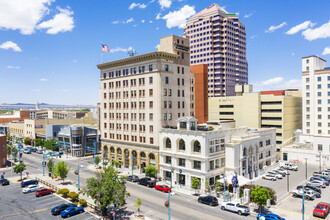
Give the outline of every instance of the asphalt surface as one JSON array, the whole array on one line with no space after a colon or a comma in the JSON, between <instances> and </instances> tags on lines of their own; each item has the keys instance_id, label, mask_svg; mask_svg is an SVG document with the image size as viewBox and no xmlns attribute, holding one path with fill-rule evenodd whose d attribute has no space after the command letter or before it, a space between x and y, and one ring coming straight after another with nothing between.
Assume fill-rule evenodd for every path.
<instances>
[{"instance_id":1,"label":"asphalt surface","mask_svg":"<svg viewBox=\"0 0 330 220\"><path fill-rule=\"evenodd\" d=\"M254 215L246 216L240 216L235 213L220 210L220 206L212 207L197 202L198 198L186 195L177 194L171 197L171 219L177 220L188 219L223 219L227 220L246 219L255 219ZM168 194L157 191L154 189L139 185L136 183L128 183L127 184L127 190L131 195L127 201L127 205L122 209L124 214L130 215L138 209L134 206L138 198L142 199L141 213L152 219L168 219L168 208L166 208L164 204L168 197ZM77 184L77 176L73 173L77 168L77 161L82 166L80 169L80 186L82 187L85 185L87 178L94 176L94 172L86 168L89 165L93 164L93 158L81 158L77 160L64 160L71 168L67 180L70 180L73 184ZM27 165L27 170L31 173L42 173L42 155L33 153L28 155L24 153L23 157L24 161ZM56 163L62 160L60 159L55 159ZM47 171L44 172L47 176Z\"/></svg>"},{"instance_id":2,"label":"asphalt surface","mask_svg":"<svg viewBox=\"0 0 330 220\"><path fill-rule=\"evenodd\" d=\"M22 189L19 183L11 183L11 185L5 186L0 186L0 219L17 220L27 220L36 219L34 220L62 219L60 215L58 216L52 216L50 212L52 208L56 206L67 202L62 199L54 194L52 195L47 195L40 197L35 196L34 192L26 194L22 194ZM86 212L73 216L68 219L73 220L81 219L88 220L96 219L95 217Z\"/></svg>"}]
</instances>

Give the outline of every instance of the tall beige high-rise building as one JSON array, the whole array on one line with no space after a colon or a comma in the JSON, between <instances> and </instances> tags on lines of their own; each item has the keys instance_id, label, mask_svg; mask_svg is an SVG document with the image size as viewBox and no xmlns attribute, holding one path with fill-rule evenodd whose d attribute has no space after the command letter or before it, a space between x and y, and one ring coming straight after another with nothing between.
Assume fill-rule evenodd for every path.
<instances>
[{"instance_id":1,"label":"tall beige high-rise building","mask_svg":"<svg viewBox=\"0 0 330 220\"><path fill-rule=\"evenodd\" d=\"M171 35L166 37L161 38L159 51L140 55L101 64L97 66L100 70L101 85L100 110L100 128L102 147L102 154L103 158L110 161L115 160L121 162L124 167L131 167L133 162L134 167L142 170L146 166L153 164L158 168L159 148L159 132L162 127L172 127L177 125L177 119L182 116L186 116L190 115L192 111L191 100L191 83L194 75L190 73L189 58L189 39Z\"/></svg>"},{"instance_id":2,"label":"tall beige high-rise building","mask_svg":"<svg viewBox=\"0 0 330 220\"><path fill-rule=\"evenodd\" d=\"M231 96L235 95L235 84L248 84L248 64L246 58L246 34L245 27L239 20L237 14L231 14L216 4L212 4L212 5L198 13L189 19L184 30L184 34L190 38L190 48L191 52L190 57L190 65L204 64L208 64L208 97Z\"/></svg>"}]
</instances>

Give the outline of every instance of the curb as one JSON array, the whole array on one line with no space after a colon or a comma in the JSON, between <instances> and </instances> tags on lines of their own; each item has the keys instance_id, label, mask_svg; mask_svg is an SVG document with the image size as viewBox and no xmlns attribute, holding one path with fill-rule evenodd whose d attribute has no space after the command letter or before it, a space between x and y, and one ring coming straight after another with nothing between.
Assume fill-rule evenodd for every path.
<instances>
[{"instance_id":1,"label":"curb","mask_svg":"<svg viewBox=\"0 0 330 220\"><path fill-rule=\"evenodd\" d=\"M84 211L86 212L100 220L103 218L99 216L88 211ZM55 193L52 195L54 195L62 199L63 200L64 200L69 203L73 203L68 200L60 196Z\"/></svg>"}]
</instances>

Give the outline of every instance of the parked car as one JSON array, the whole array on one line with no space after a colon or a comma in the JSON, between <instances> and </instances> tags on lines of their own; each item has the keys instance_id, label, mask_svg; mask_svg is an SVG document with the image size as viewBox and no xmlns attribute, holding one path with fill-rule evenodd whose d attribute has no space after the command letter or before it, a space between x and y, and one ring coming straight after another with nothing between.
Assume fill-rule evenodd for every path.
<instances>
[{"instance_id":1,"label":"parked car","mask_svg":"<svg viewBox=\"0 0 330 220\"><path fill-rule=\"evenodd\" d=\"M33 147L31 148L32 152L37 152L37 148L35 147Z\"/></svg>"},{"instance_id":2,"label":"parked car","mask_svg":"<svg viewBox=\"0 0 330 220\"><path fill-rule=\"evenodd\" d=\"M142 178L138 180L140 185L144 185L150 187L154 187L156 185L156 181L154 180L150 180L152 179L145 177L147 178Z\"/></svg>"},{"instance_id":3,"label":"parked car","mask_svg":"<svg viewBox=\"0 0 330 220\"><path fill-rule=\"evenodd\" d=\"M292 163L282 162L280 162L280 168L282 168L290 170L298 171L298 166Z\"/></svg>"},{"instance_id":4,"label":"parked car","mask_svg":"<svg viewBox=\"0 0 330 220\"><path fill-rule=\"evenodd\" d=\"M35 193L36 198L37 197L46 195L53 194L54 191L51 189L43 188L38 189Z\"/></svg>"},{"instance_id":5,"label":"parked car","mask_svg":"<svg viewBox=\"0 0 330 220\"><path fill-rule=\"evenodd\" d=\"M42 149L38 149L37 152L39 154L43 154L44 151Z\"/></svg>"},{"instance_id":6,"label":"parked car","mask_svg":"<svg viewBox=\"0 0 330 220\"><path fill-rule=\"evenodd\" d=\"M281 216L271 213L267 214L263 213L259 214L258 213L257 220L284 220L286 219L281 217Z\"/></svg>"},{"instance_id":7,"label":"parked car","mask_svg":"<svg viewBox=\"0 0 330 220\"><path fill-rule=\"evenodd\" d=\"M330 173L327 171L320 171L322 172L318 171L317 172L313 172L313 176L317 177L320 176L324 176L329 177L330 175Z\"/></svg>"},{"instance_id":8,"label":"parked car","mask_svg":"<svg viewBox=\"0 0 330 220\"><path fill-rule=\"evenodd\" d=\"M224 210L226 210L238 213L240 215L249 215L250 212L249 207L241 205L240 203L234 202L223 202L221 205L221 209Z\"/></svg>"},{"instance_id":9,"label":"parked car","mask_svg":"<svg viewBox=\"0 0 330 220\"><path fill-rule=\"evenodd\" d=\"M203 197L199 197L198 200L199 203L202 203L213 206L217 206L218 204L218 199L216 197L212 196L205 196Z\"/></svg>"},{"instance_id":10,"label":"parked car","mask_svg":"<svg viewBox=\"0 0 330 220\"><path fill-rule=\"evenodd\" d=\"M26 148L22 151L27 154L31 154L32 152L32 150L28 148Z\"/></svg>"},{"instance_id":11,"label":"parked car","mask_svg":"<svg viewBox=\"0 0 330 220\"><path fill-rule=\"evenodd\" d=\"M270 180L275 181L277 180L275 179L277 179L275 175L267 174L263 176L262 179Z\"/></svg>"},{"instance_id":12,"label":"parked car","mask_svg":"<svg viewBox=\"0 0 330 220\"><path fill-rule=\"evenodd\" d=\"M283 177L287 176L286 175L286 173L278 170L275 170L271 171L282 176Z\"/></svg>"},{"instance_id":13,"label":"parked car","mask_svg":"<svg viewBox=\"0 0 330 220\"><path fill-rule=\"evenodd\" d=\"M29 185L36 184L38 184L38 180L33 180L29 179L27 180L23 180L21 183L21 187L25 187Z\"/></svg>"},{"instance_id":14,"label":"parked car","mask_svg":"<svg viewBox=\"0 0 330 220\"><path fill-rule=\"evenodd\" d=\"M64 217L68 217L84 212L84 208L80 207L68 207L68 208L61 212L61 216Z\"/></svg>"},{"instance_id":15,"label":"parked car","mask_svg":"<svg viewBox=\"0 0 330 220\"><path fill-rule=\"evenodd\" d=\"M286 175L290 175L290 172L286 169L280 169L282 168L275 170L282 173L284 173Z\"/></svg>"},{"instance_id":16,"label":"parked car","mask_svg":"<svg viewBox=\"0 0 330 220\"><path fill-rule=\"evenodd\" d=\"M1 183L2 186L6 185L10 185L10 182L6 179L1 179L1 181L0 179Z\"/></svg>"},{"instance_id":17,"label":"parked car","mask_svg":"<svg viewBox=\"0 0 330 220\"><path fill-rule=\"evenodd\" d=\"M320 177L314 177L314 176L310 178L310 181L317 180L322 182L325 183L326 187L327 186L329 185L329 181L327 181L323 179Z\"/></svg>"},{"instance_id":18,"label":"parked car","mask_svg":"<svg viewBox=\"0 0 330 220\"><path fill-rule=\"evenodd\" d=\"M51 214L53 215L57 215L61 214L61 212L70 207L76 207L76 205L74 204L68 203L70 204L62 204L55 207L51 209Z\"/></svg>"},{"instance_id":19,"label":"parked car","mask_svg":"<svg viewBox=\"0 0 330 220\"><path fill-rule=\"evenodd\" d=\"M283 179L283 175L273 171L269 171L266 175L271 174L269 175L273 175L278 179Z\"/></svg>"},{"instance_id":20,"label":"parked car","mask_svg":"<svg viewBox=\"0 0 330 220\"><path fill-rule=\"evenodd\" d=\"M303 190L293 190L292 193L293 197L297 197L302 198L304 194L304 198L307 200L314 200L315 198L315 193L314 195L313 191L304 191L303 193Z\"/></svg>"},{"instance_id":21,"label":"parked car","mask_svg":"<svg viewBox=\"0 0 330 220\"><path fill-rule=\"evenodd\" d=\"M136 182L139 180L139 177L135 175L130 175L127 177L127 181Z\"/></svg>"},{"instance_id":22,"label":"parked car","mask_svg":"<svg viewBox=\"0 0 330 220\"><path fill-rule=\"evenodd\" d=\"M315 208L314 208L313 212L313 216L321 217L325 219L328 215L330 212L330 204L328 203L320 202L320 204L319 202Z\"/></svg>"},{"instance_id":23,"label":"parked car","mask_svg":"<svg viewBox=\"0 0 330 220\"><path fill-rule=\"evenodd\" d=\"M321 176L317 176L320 178L326 181L330 182L330 178L326 176L322 175Z\"/></svg>"},{"instance_id":24,"label":"parked car","mask_svg":"<svg viewBox=\"0 0 330 220\"><path fill-rule=\"evenodd\" d=\"M167 192L165 193L171 192L171 187L170 187L166 185L157 185L156 184L155 189L160 191Z\"/></svg>"},{"instance_id":25,"label":"parked car","mask_svg":"<svg viewBox=\"0 0 330 220\"><path fill-rule=\"evenodd\" d=\"M316 180L312 180L314 181L307 181L306 184L308 186L312 186L320 188L323 187L321 188L326 188L326 186L324 182Z\"/></svg>"},{"instance_id":26,"label":"parked car","mask_svg":"<svg viewBox=\"0 0 330 220\"><path fill-rule=\"evenodd\" d=\"M315 194L317 198L321 198L316 194L320 194L321 197L321 189L317 188L318 187L308 186L304 186L304 189L307 190L312 190ZM299 187L298 185L296 189L298 190L302 190L303 186L300 185Z\"/></svg>"},{"instance_id":27,"label":"parked car","mask_svg":"<svg viewBox=\"0 0 330 220\"><path fill-rule=\"evenodd\" d=\"M32 184L34 185L30 185L22 189L22 191L24 194L37 191L39 189L44 187L42 185L38 185Z\"/></svg>"}]
</instances>

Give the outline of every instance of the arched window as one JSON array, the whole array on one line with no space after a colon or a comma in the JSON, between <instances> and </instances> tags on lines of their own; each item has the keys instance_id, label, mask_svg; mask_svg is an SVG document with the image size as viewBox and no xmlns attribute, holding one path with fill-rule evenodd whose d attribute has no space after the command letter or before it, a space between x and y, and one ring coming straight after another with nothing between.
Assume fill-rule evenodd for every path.
<instances>
[{"instance_id":1,"label":"arched window","mask_svg":"<svg viewBox=\"0 0 330 220\"><path fill-rule=\"evenodd\" d=\"M195 141L193 145L193 151L196 152L200 153L201 151L201 146L199 141Z\"/></svg>"},{"instance_id":2,"label":"arched window","mask_svg":"<svg viewBox=\"0 0 330 220\"><path fill-rule=\"evenodd\" d=\"M185 143L183 139L180 139L179 144L179 150L185 150Z\"/></svg>"},{"instance_id":3,"label":"arched window","mask_svg":"<svg viewBox=\"0 0 330 220\"><path fill-rule=\"evenodd\" d=\"M166 148L171 148L171 140L168 138L166 138L165 145Z\"/></svg>"}]
</instances>

